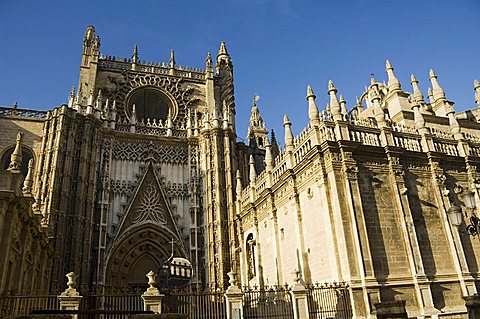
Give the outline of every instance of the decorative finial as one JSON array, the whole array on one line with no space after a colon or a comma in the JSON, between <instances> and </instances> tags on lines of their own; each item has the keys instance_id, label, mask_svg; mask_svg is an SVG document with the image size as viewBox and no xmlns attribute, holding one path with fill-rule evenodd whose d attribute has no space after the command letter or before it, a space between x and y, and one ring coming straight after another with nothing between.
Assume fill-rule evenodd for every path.
<instances>
[{"instance_id":1,"label":"decorative finial","mask_svg":"<svg viewBox=\"0 0 480 319\"><path fill-rule=\"evenodd\" d=\"M24 182L23 186L22 191L24 195L31 195L32 188L33 184L33 167L34 167L33 163L33 159L30 159L28 165L28 171L26 176Z\"/></svg>"},{"instance_id":2,"label":"decorative finial","mask_svg":"<svg viewBox=\"0 0 480 319\"><path fill-rule=\"evenodd\" d=\"M399 81L395 75L394 72L394 70L389 60L386 60L386 70L388 77L388 88L390 92L398 91L401 90L401 86Z\"/></svg>"},{"instance_id":3,"label":"decorative finial","mask_svg":"<svg viewBox=\"0 0 480 319\"><path fill-rule=\"evenodd\" d=\"M307 88L307 94L306 98L308 101L308 113L311 125L318 125L319 123L319 111L315 101L316 97L310 85L308 85Z\"/></svg>"},{"instance_id":4,"label":"decorative finial","mask_svg":"<svg viewBox=\"0 0 480 319\"><path fill-rule=\"evenodd\" d=\"M480 108L480 85L479 81L475 79L474 82L475 98L476 103Z\"/></svg>"},{"instance_id":5,"label":"decorative finial","mask_svg":"<svg viewBox=\"0 0 480 319\"><path fill-rule=\"evenodd\" d=\"M242 186L240 172L237 168L236 175L236 192L237 198L239 198L241 194L242 188Z\"/></svg>"},{"instance_id":6,"label":"decorative finial","mask_svg":"<svg viewBox=\"0 0 480 319\"><path fill-rule=\"evenodd\" d=\"M433 90L433 97L435 101L440 100L438 99L445 100L446 100L445 92L444 91L439 84L439 83L437 79L437 75L434 73L433 69L430 69L429 76L430 76L430 80L432 84Z\"/></svg>"},{"instance_id":7,"label":"decorative finial","mask_svg":"<svg viewBox=\"0 0 480 319\"><path fill-rule=\"evenodd\" d=\"M210 52L207 53L206 62L206 72L209 73L213 72L213 64Z\"/></svg>"},{"instance_id":8,"label":"decorative finial","mask_svg":"<svg viewBox=\"0 0 480 319\"><path fill-rule=\"evenodd\" d=\"M69 94L68 101L68 106L69 108L73 108L75 100L75 88L73 85Z\"/></svg>"},{"instance_id":9,"label":"decorative finial","mask_svg":"<svg viewBox=\"0 0 480 319\"><path fill-rule=\"evenodd\" d=\"M228 55L228 54L225 42L223 40L220 45L219 52L218 51L218 56L223 55Z\"/></svg>"},{"instance_id":10,"label":"decorative finial","mask_svg":"<svg viewBox=\"0 0 480 319\"><path fill-rule=\"evenodd\" d=\"M137 63L138 59L138 48L136 44L134 46L132 57L132 63L135 64Z\"/></svg>"},{"instance_id":11,"label":"decorative finial","mask_svg":"<svg viewBox=\"0 0 480 319\"><path fill-rule=\"evenodd\" d=\"M249 164L250 167L249 171L249 175L250 183L255 183L256 181L257 175L255 169L255 162L253 156L254 155L250 155Z\"/></svg>"},{"instance_id":12,"label":"decorative finial","mask_svg":"<svg viewBox=\"0 0 480 319\"><path fill-rule=\"evenodd\" d=\"M21 164L22 160L22 155L21 146L23 138L23 134L24 133L21 132L17 133L15 149L11 155L10 162L8 169L11 173L20 173Z\"/></svg>"},{"instance_id":13,"label":"decorative finial","mask_svg":"<svg viewBox=\"0 0 480 319\"><path fill-rule=\"evenodd\" d=\"M172 49L170 53L169 67L173 69L174 67L175 69L175 61L174 50Z\"/></svg>"},{"instance_id":14,"label":"decorative finial","mask_svg":"<svg viewBox=\"0 0 480 319\"><path fill-rule=\"evenodd\" d=\"M340 99L339 104L340 102L341 113L344 117L348 116L348 111L346 106L346 102L343 96L344 95L340 95Z\"/></svg>"},{"instance_id":15,"label":"decorative finial","mask_svg":"<svg viewBox=\"0 0 480 319\"><path fill-rule=\"evenodd\" d=\"M413 74L411 74L411 84L413 88L413 93L412 95L415 103L419 104L423 104L425 103L423 94L422 94L418 85L418 81L417 80Z\"/></svg>"},{"instance_id":16,"label":"decorative finial","mask_svg":"<svg viewBox=\"0 0 480 319\"><path fill-rule=\"evenodd\" d=\"M284 118L284 123L283 125L285 129L285 135L284 140L286 147L290 147L293 146L293 135L291 129L291 123L287 115L285 113Z\"/></svg>"},{"instance_id":17,"label":"decorative finial","mask_svg":"<svg viewBox=\"0 0 480 319\"><path fill-rule=\"evenodd\" d=\"M328 93L330 97L330 106L332 115L334 120L342 120L341 110L339 102L336 95L337 91L332 80L329 80L328 89Z\"/></svg>"},{"instance_id":18,"label":"decorative finial","mask_svg":"<svg viewBox=\"0 0 480 319\"><path fill-rule=\"evenodd\" d=\"M265 148L266 149L265 158L266 170L270 172L273 168L273 158L272 154L270 141L266 137L266 141Z\"/></svg>"}]
</instances>

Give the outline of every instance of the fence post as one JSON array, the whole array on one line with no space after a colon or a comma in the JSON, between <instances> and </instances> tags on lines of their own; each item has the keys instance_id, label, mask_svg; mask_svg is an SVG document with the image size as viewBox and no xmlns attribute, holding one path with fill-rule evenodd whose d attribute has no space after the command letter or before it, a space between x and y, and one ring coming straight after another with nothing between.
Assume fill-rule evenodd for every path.
<instances>
[{"instance_id":1,"label":"fence post","mask_svg":"<svg viewBox=\"0 0 480 319\"><path fill-rule=\"evenodd\" d=\"M227 319L243 319L243 292L238 288L236 278L236 274L233 270L228 273L230 286L228 288L225 293L226 303Z\"/></svg>"},{"instance_id":2,"label":"fence post","mask_svg":"<svg viewBox=\"0 0 480 319\"><path fill-rule=\"evenodd\" d=\"M83 297L79 294L75 287L77 275L73 272L69 272L66 276L68 279L67 286L69 287L64 291L57 297L60 302L60 310L79 310L80 302ZM73 315L71 319L77 319L79 315Z\"/></svg>"},{"instance_id":3,"label":"fence post","mask_svg":"<svg viewBox=\"0 0 480 319\"><path fill-rule=\"evenodd\" d=\"M300 271L297 270L293 272L294 276L294 285L291 290L293 309L295 319L309 319L309 311L307 299L307 291L304 285L300 281Z\"/></svg>"},{"instance_id":4,"label":"fence post","mask_svg":"<svg viewBox=\"0 0 480 319\"><path fill-rule=\"evenodd\" d=\"M480 295L476 294L474 295L468 296L464 296L463 299L465 300L465 304L467 308L468 314L468 318L475 319L480 319Z\"/></svg>"},{"instance_id":5,"label":"fence post","mask_svg":"<svg viewBox=\"0 0 480 319\"><path fill-rule=\"evenodd\" d=\"M149 279L148 283L150 287L142 294L142 298L144 303L144 311L152 311L155 313L162 313L162 300L164 296L162 293L161 295L159 291L155 286L154 288L156 274L152 271L145 275Z\"/></svg>"}]
</instances>

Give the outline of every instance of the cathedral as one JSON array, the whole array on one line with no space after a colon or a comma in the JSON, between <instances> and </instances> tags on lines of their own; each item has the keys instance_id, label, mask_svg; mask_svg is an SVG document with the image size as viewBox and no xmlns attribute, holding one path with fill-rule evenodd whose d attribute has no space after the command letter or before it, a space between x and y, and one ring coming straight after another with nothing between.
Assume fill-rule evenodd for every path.
<instances>
[{"instance_id":1,"label":"cathedral","mask_svg":"<svg viewBox=\"0 0 480 319\"><path fill-rule=\"evenodd\" d=\"M233 64L224 42L214 57L207 53L204 69L177 65L173 50L167 63L142 61L135 46L130 59L100 54L100 38L90 25L84 35L78 86L70 92L67 103L45 111L2 106L0 112L0 294L11 292L28 294L63 290L67 272L75 271L80 291L103 291L112 287L144 287L146 272L159 270L172 256L188 260L192 268L192 288L224 290L229 286L227 273L236 272L240 286L264 286L289 284L298 272L302 283L348 282L354 317L370 318L376 302L405 300L409 316L454 316L466 311L462 297L476 294L480 288L478 276L480 260L480 122L480 83L474 81L475 107L457 114L432 69L426 98L413 74L409 86L400 83L389 60L386 64L386 83L373 79L350 108L331 80L325 93L330 102L324 110L318 109L313 88L306 87L306 102L299 102L310 121L297 131L285 114L281 139L269 130L254 99L249 124L246 142L237 142L236 113L246 110L235 106Z\"/></svg>"}]
</instances>

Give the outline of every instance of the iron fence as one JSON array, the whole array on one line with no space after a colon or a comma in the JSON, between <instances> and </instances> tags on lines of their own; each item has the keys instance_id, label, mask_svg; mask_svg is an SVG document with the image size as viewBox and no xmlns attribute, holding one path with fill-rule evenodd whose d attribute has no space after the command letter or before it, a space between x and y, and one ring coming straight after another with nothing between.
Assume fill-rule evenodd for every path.
<instances>
[{"instance_id":1,"label":"iron fence","mask_svg":"<svg viewBox=\"0 0 480 319\"><path fill-rule=\"evenodd\" d=\"M331 318L346 319L352 318L352 311L348 286L344 283L317 284L313 285L306 285L308 306L309 310L310 318L315 319Z\"/></svg>"},{"instance_id":2,"label":"iron fence","mask_svg":"<svg viewBox=\"0 0 480 319\"><path fill-rule=\"evenodd\" d=\"M273 286L259 289L256 287L251 288L249 287L244 287L243 291L244 295L243 302L243 314L245 319L254 318L282 318L287 319L294 318L292 301L292 297L288 286Z\"/></svg>"},{"instance_id":3,"label":"iron fence","mask_svg":"<svg viewBox=\"0 0 480 319\"><path fill-rule=\"evenodd\" d=\"M10 295L8 296L0 296L0 318L13 315L28 315L31 311L36 310L42 310L46 309L51 310L59 310L59 303L56 295L47 295L25 296L18 296Z\"/></svg>"},{"instance_id":4,"label":"iron fence","mask_svg":"<svg viewBox=\"0 0 480 319\"><path fill-rule=\"evenodd\" d=\"M224 293L219 291L203 291L181 290L175 290L171 291L161 292L165 294L162 304L162 312L167 313L179 313L188 315L188 318L195 319L226 319L226 305Z\"/></svg>"}]
</instances>

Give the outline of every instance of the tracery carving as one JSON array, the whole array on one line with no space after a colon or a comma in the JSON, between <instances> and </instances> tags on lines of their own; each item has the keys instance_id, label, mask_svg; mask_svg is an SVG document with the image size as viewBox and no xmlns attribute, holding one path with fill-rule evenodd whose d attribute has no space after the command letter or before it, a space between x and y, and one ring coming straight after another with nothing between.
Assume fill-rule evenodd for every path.
<instances>
[{"instance_id":1,"label":"tracery carving","mask_svg":"<svg viewBox=\"0 0 480 319\"><path fill-rule=\"evenodd\" d=\"M125 106L127 96L130 92L139 87L148 86L159 88L163 91L168 93L175 101L178 107L178 114L177 119L186 117L186 110L199 100L194 93L194 87L188 85L184 85L184 79L181 77L178 78L155 74L146 74L128 71L123 73L123 77L108 75L107 79L114 85L116 89L112 91L105 88L102 91L106 97L112 100L116 100L118 106ZM120 118L124 116L124 114L119 113Z\"/></svg>"},{"instance_id":2,"label":"tracery carving","mask_svg":"<svg viewBox=\"0 0 480 319\"><path fill-rule=\"evenodd\" d=\"M165 211L165 207L161 198L161 194L158 190L154 185L151 180L147 185L143 191L143 195L139 203L138 208L140 212L132 221L132 223L136 223L148 220L164 225L166 224Z\"/></svg>"},{"instance_id":3,"label":"tracery carving","mask_svg":"<svg viewBox=\"0 0 480 319\"><path fill-rule=\"evenodd\" d=\"M137 161L144 161L150 153L154 158L157 163L165 163L181 165L187 164L188 158L188 148L182 145L156 144L137 141L126 141L116 140L113 144L113 159Z\"/></svg>"}]
</instances>

